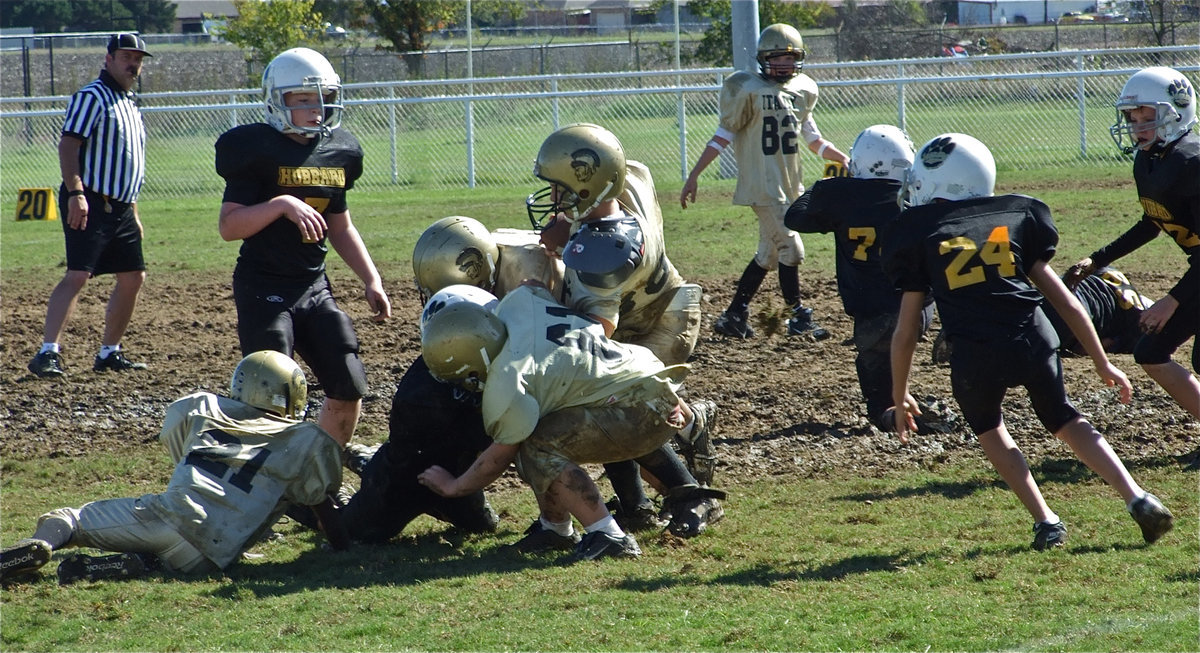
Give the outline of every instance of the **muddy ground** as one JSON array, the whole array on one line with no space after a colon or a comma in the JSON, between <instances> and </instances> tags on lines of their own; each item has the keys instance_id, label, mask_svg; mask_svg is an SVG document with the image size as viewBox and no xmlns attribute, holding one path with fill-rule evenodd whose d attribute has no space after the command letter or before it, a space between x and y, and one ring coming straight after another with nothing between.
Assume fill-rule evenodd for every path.
<instances>
[{"instance_id":1,"label":"muddy ground","mask_svg":"<svg viewBox=\"0 0 1200 653\"><path fill-rule=\"evenodd\" d=\"M99 450L157 457L164 453L154 442L166 405L197 388L222 393L239 358L235 328L236 318L227 272L152 271L124 343L130 358L150 364L149 370L124 374L91 372L91 362L100 339L103 311L112 280L96 279L86 288L63 341L67 377L57 380L38 380L24 368L40 341L46 301L56 279L25 279L17 272L3 278L0 380L0 458L6 460L89 455ZM944 433L920 436L905 447L894 436L878 432L865 420L854 370L850 319L842 313L833 278L804 276L806 302L835 337L819 343L767 333L783 303L771 278L753 303L759 336L743 342L714 335L711 323L728 302L736 279L693 278L706 289L704 322L687 387L689 397L714 399L720 408L716 438L719 456L718 485L771 476L879 475L895 469L928 468L983 456L963 424ZM1132 378L1136 397L1130 406L1119 404L1114 391L1103 387L1086 359L1065 360L1068 392L1128 463L1196 465L1200 428L1124 354L1113 359ZM392 321L372 324L358 284L351 276L333 278L338 300L355 320L371 385L356 439L370 444L386 438L388 409L395 382L419 350L417 296L407 279L389 279L386 284L396 310ZM1022 391L1012 391L1005 405L1007 423L1033 465L1072 459L1069 449L1043 432ZM948 367L930 363L930 339L919 344L913 384L914 395L942 402L958 412L950 394ZM1166 290L1170 278L1139 278L1143 293L1156 297ZM1186 362L1190 344L1176 358Z\"/></svg>"}]
</instances>

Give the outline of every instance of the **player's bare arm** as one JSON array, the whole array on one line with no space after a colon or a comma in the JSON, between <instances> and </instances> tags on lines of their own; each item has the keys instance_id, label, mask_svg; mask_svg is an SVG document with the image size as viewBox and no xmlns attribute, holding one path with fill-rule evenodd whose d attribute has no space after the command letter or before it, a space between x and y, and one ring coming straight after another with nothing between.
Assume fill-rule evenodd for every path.
<instances>
[{"instance_id":1,"label":"player's bare arm","mask_svg":"<svg viewBox=\"0 0 1200 653\"><path fill-rule=\"evenodd\" d=\"M391 316L391 306L389 298L383 288L381 278L369 253L350 217L349 211L328 215L328 242L364 284L366 301L375 314L372 319L377 322L383 321Z\"/></svg>"},{"instance_id":2,"label":"player's bare arm","mask_svg":"<svg viewBox=\"0 0 1200 653\"><path fill-rule=\"evenodd\" d=\"M267 201L252 205L244 205L232 202L224 202L221 207L219 222L219 231L222 238L227 242L251 237L282 216L296 224L301 234L302 239L308 242L315 242L324 237L328 228L325 219L318 210L292 195L279 195Z\"/></svg>"},{"instance_id":3,"label":"player's bare arm","mask_svg":"<svg viewBox=\"0 0 1200 653\"><path fill-rule=\"evenodd\" d=\"M893 401L895 408L896 431L902 443L907 444L909 432L916 432L915 417L922 413L909 391L908 381L913 357L920 332L921 314L924 305L925 293L910 291L903 294L896 328L894 332L891 347L893 386Z\"/></svg>"},{"instance_id":4,"label":"player's bare arm","mask_svg":"<svg viewBox=\"0 0 1200 653\"><path fill-rule=\"evenodd\" d=\"M84 190L84 186L82 180L79 159L79 152L84 142L78 138L65 134L61 137L58 149L61 174L64 186L68 192ZM68 212L67 221L69 228L81 230L86 228L89 209L86 196L82 194L68 195Z\"/></svg>"},{"instance_id":5,"label":"player's bare arm","mask_svg":"<svg viewBox=\"0 0 1200 653\"><path fill-rule=\"evenodd\" d=\"M1047 263L1039 260L1031 267L1029 278L1060 315L1092 359L1097 373L1108 386L1117 386L1122 403L1130 403L1132 396L1132 387L1126 375L1109 361L1093 325L1090 319L1079 301Z\"/></svg>"},{"instance_id":6,"label":"player's bare arm","mask_svg":"<svg viewBox=\"0 0 1200 653\"><path fill-rule=\"evenodd\" d=\"M457 478L440 466L434 465L418 475L418 481L439 495L450 498L465 496L485 488L501 476L516 458L520 445L493 443L479 455L469 469Z\"/></svg>"},{"instance_id":7,"label":"player's bare arm","mask_svg":"<svg viewBox=\"0 0 1200 653\"><path fill-rule=\"evenodd\" d=\"M681 207L686 209L689 202L695 203L698 186L698 177L720 154L730 143L729 140L718 135L714 135L707 145L689 174L681 191L680 198Z\"/></svg>"}]
</instances>

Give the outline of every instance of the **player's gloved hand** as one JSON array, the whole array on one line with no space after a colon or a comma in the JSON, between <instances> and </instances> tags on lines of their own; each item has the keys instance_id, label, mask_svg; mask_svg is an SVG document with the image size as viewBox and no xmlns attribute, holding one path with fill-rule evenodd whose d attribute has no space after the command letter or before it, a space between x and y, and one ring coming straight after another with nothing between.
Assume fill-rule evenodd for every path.
<instances>
[{"instance_id":1,"label":"player's gloved hand","mask_svg":"<svg viewBox=\"0 0 1200 653\"><path fill-rule=\"evenodd\" d=\"M1073 290L1083 279L1092 274L1095 268L1091 257L1083 259L1069 267L1063 276L1063 282L1068 288Z\"/></svg>"}]
</instances>

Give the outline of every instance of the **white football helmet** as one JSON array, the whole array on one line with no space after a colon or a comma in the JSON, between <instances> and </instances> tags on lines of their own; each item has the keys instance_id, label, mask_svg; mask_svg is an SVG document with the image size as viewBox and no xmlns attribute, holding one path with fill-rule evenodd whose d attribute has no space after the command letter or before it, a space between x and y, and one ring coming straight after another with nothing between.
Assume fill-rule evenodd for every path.
<instances>
[{"instance_id":1,"label":"white football helmet","mask_svg":"<svg viewBox=\"0 0 1200 653\"><path fill-rule=\"evenodd\" d=\"M482 392L489 368L508 338L505 323L491 311L470 302L460 302L436 312L430 318L422 335L422 354L432 376L441 381L456 383L473 392Z\"/></svg>"},{"instance_id":2,"label":"white football helmet","mask_svg":"<svg viewBox=\"0 0 1200 653\"><path fill-rule=\"evenodd\" d=\"M494 311L499 302L498 298L491 293L475 286L463 284L454 284L437 291L427 302L422 312L420 320L420 330L423 336L427 323L434 314L443 309L460 302L466 302L481 306L490 311Z\"/></svg>"},{"instance_id":3,"label":"white football helmet","mask_svg":"<svg viewBox=\"0 0 1200 653\"><path fill-rule=\"evenodd\" d=\"M892 125L880 124L869 127L860 133L851 147L848 167L850 176L862 179L886 178L904 183L913 164L914 158L913 144L904 131Z\"/></svg>"},{"instance_id":4,"label":"white football helmet","mask_svg":"<svg viewBox=\"0 0 1200 653\"><path fill-rule=\"evenodd\" d=\"M266 122L281 132L301 134L311 138L319 134L326 134L339 126L344 108L341 102L341 80L325 57L319 53L308 48L293 48L277 55L264 70L262 79ZM284 94L297 91L319 93L323 118L320 127L297 126L293 123L290 110L284 99Z\"/></svg>"},{"instance_id":5,"label":"white football helmet","mask_svg":"<svg viewBox=\"0 0 1200 653\"><path fill-rule=\"evenodd\" d=\"M1130 154L1139 148L1133 125L1128 123L1129 111L1141 106L1150 106L1156 109L1155 138L1140 148L1148 149L1154 145L1171 143L1186 134L1197 124L1196 105L1196 93L1193 86L1180 72L1168 67L1151 67L1142 70L1131 76L1122 89L1115 104L1117 119L1110 131L1113 140L1124 153Z\"/></svg>"},{"instance_id":6,"label":"white football helmet","mask_svg":"<svg viewBox=\"0 0 1200 653\"><path fill-rule=\"evenodd\" d=\"M907 183L906 192L909 203L914 206L932 203L935 199L956 200L993 196L996 172L994 159L988 148L980 141L968 135L959 133L947 133L935 137L922 146L914 161Z\"/></svg>"}]
</instances>

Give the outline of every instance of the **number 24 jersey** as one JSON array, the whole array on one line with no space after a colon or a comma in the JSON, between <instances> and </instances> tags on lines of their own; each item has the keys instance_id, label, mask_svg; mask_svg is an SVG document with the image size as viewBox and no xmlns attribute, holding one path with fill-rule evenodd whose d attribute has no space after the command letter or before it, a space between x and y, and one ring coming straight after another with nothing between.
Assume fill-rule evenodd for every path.
<instances>
[{"instance_id":1,"label":"number 24 jersey","mask_svg":"<svg viewBox=\"0 0 1200 653\"><path fill-rule=\"evenodd\" d=\"M896 287L903 291L932 292L944 329L950 337L985 342L1006 342L1025 337L1031 328L1042 329L1046 319L1036 320L1042 295L1028 278L1028 272L1038 260L1049 261L1055 253L1059 235L1046 205L1034 198L1018 194L922 205L903 212L883 240L884 268Z\"/></svg>"}]
</instances>

